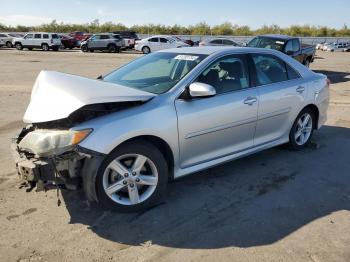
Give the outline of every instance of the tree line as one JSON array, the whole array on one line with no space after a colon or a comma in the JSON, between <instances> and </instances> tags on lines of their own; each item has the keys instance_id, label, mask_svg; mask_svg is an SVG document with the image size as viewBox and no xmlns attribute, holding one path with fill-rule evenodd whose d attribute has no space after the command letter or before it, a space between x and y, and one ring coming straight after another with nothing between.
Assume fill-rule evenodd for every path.
<instances>
[{"instance_id":1,"label":"tree line","mask_svg":"<svg viewBox=\"0 0 350 262\"><path fill-rule=\"evenodd\" d=\"M89 23L80 24L58 23L55 19L50 23L44 24L37 26L26 26L22 25L14 26L7 26L3 24L0 24L0 31L13 32L43 31L48 32L55 32L66 33L75 31L79 31L91 33L108 32L127 30L134 31L140 34L162 34L185 35L222 35L245 36L249 36L263 34L285 34L293 36L310 37L350 37L350 29L345 25L339 29L332 28L325 26L299 25L294 25L284 28L277 25L265 25L257 29L253 29L245 25L239 25L228 22L212 26L208 25L205 21L194 25L184 26L175 24L170 26L168 25L155 24L135 25L128 27L120 23L115 23L111 22L101 23L97 19Z\"/></svg>"}]
</instances>

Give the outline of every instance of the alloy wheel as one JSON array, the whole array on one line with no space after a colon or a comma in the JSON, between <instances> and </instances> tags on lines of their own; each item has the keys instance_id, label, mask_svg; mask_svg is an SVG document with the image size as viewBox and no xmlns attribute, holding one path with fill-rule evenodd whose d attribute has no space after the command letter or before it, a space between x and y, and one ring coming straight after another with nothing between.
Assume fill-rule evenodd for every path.
<instances>
[{"instance_id":1,"label":"alloy wheel","mask_svg":"<svg viewBox=\"0 0 350 262\"><path fill-rule=\"evenodd\" d=\"M294 136L295 138L295 142L300 146L304 145L307 142L311 135L313 126L312 119L311 115L308 113L304 113L298 120L296 127Z\"/></svg>"},{"instance_id":2,"label":"alloy wheel","mask_svg":"<svg viewBox=\"0 0 350 262\"><path fill-rule=\"evenodd\" d=\"M158 183L158 172L154 163L147 157L140 154L124 154L110 162L103 174L103 188L108 197L115 202L122 205L136 205L148 199L152 195L156 188Z\"/></svg>"}]
</instances>

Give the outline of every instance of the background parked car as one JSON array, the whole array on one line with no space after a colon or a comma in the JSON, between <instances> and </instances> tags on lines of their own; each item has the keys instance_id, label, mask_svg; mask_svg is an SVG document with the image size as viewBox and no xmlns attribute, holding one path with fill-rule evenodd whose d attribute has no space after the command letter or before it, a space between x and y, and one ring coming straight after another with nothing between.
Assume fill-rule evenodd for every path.
<instances>
[{"instance_id":1,"label":"background parked car","mask_svg":"<svg viewBox=\"0 0 350 262\"><path fill-rule=\"evenodd\" d=\"M326 51L329 46L334 44L336 43L325 43L322 48L321 50L324 51Z\"/></svg>"},{"instance_id":2,"label":"background parked car","mask_svg":"<svg viewBox=\"0 0 350 262\"><path fill-rule=\"evenodd\" d=\"M72 32L68 34L68 35L76 40L77 40L77 46L80 47L81 43L81 42L86 40L92 36L93 35L88 33L77 31L73 32Z\"/></svg>"},{"instance_id":3,"label":"background parked car","mask_svg":"<svg viewBox=\"0 0 350 262\"><path fill-rule=\"evenodd\" d=\"M216 39L212 39L205 41L203 41L199 43L199 46L239 46L239 44L232 40L224 38L214 38Z\"/></svg>"},{"instance_id":4,"label":"background parked car","mask_svg":"<svg viewBox=\"0 0 350 262\"><path fill-rule=\"evenodd\" d=\"M346 50L349 46L349 43L341 42L339 43L334 43L330 45L327 46L326 51L331 52L342 52Z\"/></svg>"},{"instance_id":5,"label":"background parked car","mask_svg":"<svg viewBox=\"0 0 350 262\"><path fill-rule=\"evenodd\" d=\"M24 48L29 48L27 49L32 50L34 48L42 49L43 51L47 51L51 49L55 51L58 51L61 44L61 41L58 35L59 34L54 33L40 32L31 32L26 34L23 38L14 38L12 44L17 48L15 49L21 50Z\"/></svg>"},{"instance_id":6,"label":"background parked car","mask_svg":"<svg viewBox=\"0 0 350 262\"><path fill-rule=\"evenodd\" d=\"M68 36L70 35L63 34L59 34L59 36L61 40L61 45L63 48L67 48L72 49L76 47L80 47L80 45L78 45L78 41L72 37Z\"/></svg>"},{"instance_id":7,"label":"background parked car","mask_svg":"<svg viewBox=\"0 0 350 262\"><path fill-rule=\"evenodd\" d=\"M311 62L313 62L316 50L314 46L303 44L301 43L299 38L293 37L286 35L278 35L273 34L269 35L262 35L254 37L247 45L249 47L261 48L274 49L278 51L282 52L292 57L296 60L308 67Z\"/></svg>"},{"instance_id":8,"label":"background parked car","mask_svg":"<svg viewBox=\"0 0 350 262\"><path fill-rule=\"evenodd\" d=\"M154 36L146 38L145 38L139 41L136 41L135 48L135 50L143 52L144 54L148 54L148 53L166 49L173 48L185 47L189 47L189 45L183 42L178 40L171 36Z\"/></svg>"},{"instance_id":9,"label":"background parked car","mask_svg":"<svg viewBox=\"0 0 350 262\"><path fill-rule=\"evenodd\" d=\"M124 39L126 49L133 49L135 46L135 41L141 39L137 36L136 32L132 31L114 31L113 34L121 35L119 36L123 39Z\"/></svg>"},{"instance_id":10,"label":"background parked car","mask_svg":"<svg viewBox=\"0 0 350 262\"><path fill-rule=\"evenodd\" d=\"M81 50L84 52L88 52L88 51L92 52L96 50L98 50L102 51L107 50L110 52L120 52L122 48L122 38L118 35L113 34L109 33L103 33L101 34L95 34L88 39L82 42L81 45Z\"/></svg>"},{"instance_id":11,"label":"background parked car","mask_svg":"<svg viewBox=\"0 0 350 262\"><path fill-rule=\"evenodd\" d=\"M12 42L12 41L14 37L15 36L13 36L8 33L0 33L0 39L3 40L3 41L8 48L12 48L13 47Z\"/></svg>"},{"instance_id":12,"label":"background parked car","mask_svg":"<svg viewBox=\"0 0 350 262\"><path fill-rule=\"evenodd\" d=\"M194 46L195 43L191 40L189 39L183 39L177 36L174 36L174 38L175 38L179 41L181 41L189 45L190 46Z\"/></svg>"}]
</instances>

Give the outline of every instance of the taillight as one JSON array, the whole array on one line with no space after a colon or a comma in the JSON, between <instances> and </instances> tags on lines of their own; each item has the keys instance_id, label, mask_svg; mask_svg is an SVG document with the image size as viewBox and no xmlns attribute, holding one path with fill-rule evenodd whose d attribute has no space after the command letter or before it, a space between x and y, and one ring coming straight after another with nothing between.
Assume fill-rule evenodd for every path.
<instances>
[{"instance_id":1,"label":"taillight","mask_svg":"<svg viewBox=\"0 0 350 262\"><path fill-rule=\"evenodd\" d=\"M331 83L330 79L327 78L326 80L326 84L329 89Z\"/></svg>"}]
</instances>

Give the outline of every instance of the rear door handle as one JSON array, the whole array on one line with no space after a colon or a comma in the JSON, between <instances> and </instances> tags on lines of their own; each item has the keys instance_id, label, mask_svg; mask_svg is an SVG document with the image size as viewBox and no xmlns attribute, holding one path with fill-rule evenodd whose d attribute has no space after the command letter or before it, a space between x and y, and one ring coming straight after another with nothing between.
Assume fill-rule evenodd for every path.
<instances>
[{"instance_id":1,"label":"rear door handle","mask_svg":"<svg viewBox=\"0 0 350 262\"><path fill-rule=\"evenodd\" d=\"M295 90L299 93L303 93L305 91L305 87L301 86L300 86Z\"/></svg>"},{"instance_id":2,"label":"rear door handle","mask_svg":"<svg viewBox=\"0 0 350 262\"><path fill-rule=\"evenodd\" d=\"M244 100L244 104L251 105L253 105L256 101L257 103L257 98L255 97L249 97Z\"/></svg>"}]
</instances>

